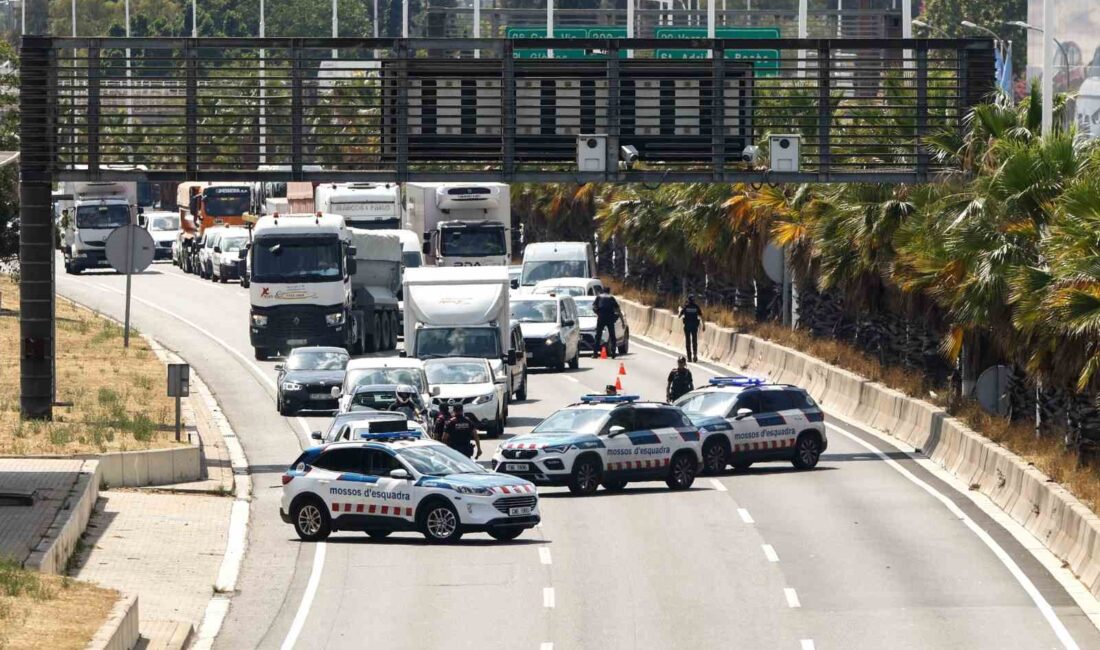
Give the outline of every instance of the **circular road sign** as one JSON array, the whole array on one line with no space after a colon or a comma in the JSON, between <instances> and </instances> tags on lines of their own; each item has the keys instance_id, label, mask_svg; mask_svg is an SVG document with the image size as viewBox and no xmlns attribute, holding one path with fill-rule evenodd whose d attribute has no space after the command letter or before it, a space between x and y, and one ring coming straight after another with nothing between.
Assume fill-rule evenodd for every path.
<instances>
[{"instance_id":1,"label":"circular road sign","mask_svg":"<svg viewBox=\"0 0 1100 650\"><path fill-rule=\"evenodd\" d=\"M106 256L111 266L121 273L126 273L127 243L129 242L131 250L129 273L138 273L144 270L152 263L155 252L155 243L148 231L143 227L135 225L128 225L115 228L107 238L105 244L105 250Z\"/></svg>"}]
</instances>

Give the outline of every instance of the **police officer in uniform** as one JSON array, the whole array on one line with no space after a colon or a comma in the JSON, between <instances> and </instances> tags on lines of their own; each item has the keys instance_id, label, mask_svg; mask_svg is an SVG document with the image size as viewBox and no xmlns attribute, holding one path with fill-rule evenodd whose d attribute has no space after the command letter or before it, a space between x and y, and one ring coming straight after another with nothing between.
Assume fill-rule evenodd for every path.
<instances>
[{"instance_id":1,"label":"police officer in uniform","mask_svg":"<svg viewBox=\"0 0 1100 650\"><path fill-rule=\"evenodd\" d=\"M672 403L680 397L694 389L693 378L691 373L686 366L686 358L680 357L677 363L677 367L671 371L668 377L666 389L666 395L668 403Z\"/></svg>"},{"instance_id":2,"label":"police officer in uniform","mask_svg":"<svg viewBox=\"0 0 1100 650\"><path fill-rule=\"evenodd\" d=\"M443 440L445 428L451 417L450 408L446 403L441 403L439 407L439 411L433 423L432 436L438 440Z\"/></svg>"},{"instance_id":3,"label":"police officer in uniform","mask_svg":"<svg viewBox=\"0 0 1100 650\"><path fill-rule=\"evenodd\" d=\"M679 317L683 322L684 335L686 348L687 360L697 362L698 360L697 352L698 348L698 332L703 321L703 314L701 308L696 304L694 295L689 295L687 303L680 308Z\"/></svg>"},{"instance_id":4,"label":"police officer in uniform","mask_svg":"<svg viewBox=\"0 0 1100 650\"><path fill-rule=\"evenodd\" d=\"M459 403L452 406L453 415L444 428L443 442L449 447L471 458L479 457L482 452L479 436L477 430L479 425L476 416L464 414L463 404ZM476 444L476 456L474 452Z\"/></svg>"},{"instance_id":5,"label":"police officer in uniform","mask_svg":"<svg viewBox=\"0 0 1100 650\"><path fill-rule=\"evenodd\" d=\"M619 305L614 297L610 295L610 291L605 288L602 293L597 294L593 302L593 309L597 316L597 322L593 358L599 358L604 329L608 330L608 354L612 359L617 357L617 340L615 324L621 313Z\"/></svg>"}]
</instances>

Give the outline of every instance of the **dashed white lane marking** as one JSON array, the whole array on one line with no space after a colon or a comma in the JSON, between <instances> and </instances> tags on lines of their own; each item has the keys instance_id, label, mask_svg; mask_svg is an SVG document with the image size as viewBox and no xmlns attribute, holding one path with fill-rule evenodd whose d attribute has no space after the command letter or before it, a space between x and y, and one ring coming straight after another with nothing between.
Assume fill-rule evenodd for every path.
<instances>
[{"instance_id":1,"label":"dashed white lane marking","mask_svg":"<svg viewBox=\"0 0 1100 650\"><path fill-rule=\"evenodd\" d=\"M538 549L541 564L550 565L552 561L550 549L544 546L540 546Z\"/></svg>"},{"instance_id":2,"label":"dashed white lane marking","mask_svg":"<svg viewBox=\"0 0 1100 650\"><path fill-rule=\"evenodd\" d=\"M711 484L714 489L721 492L728 492L727 488L722 484L720 480L712 478L711 480Z\"/></svg>"},{"instance_id":3,"label":"dashed white lane marking","mask_svg":"<svg viewBox=\"0 0 1100 650\"><path fill-rule=\"evenodd\" d=\"M767 544L763 544L762 549L765 555L769 562L779 562L779 558L775 550L771 545Z\"/></svg>"},{"instance_id":4,"label":"dashed white lane marking","mask_svg":"<svg viewBox=\"0 0 1100 650\"><path fill-rule=\"evenodd\" d=\"M565 377L564 378L575 383L581 384L580 380L577 379L567 374L561 376Z\"/></svg>"},{"instance_id":5,"label":"dashed white lane marking","mask_svg":"<svg viewBox=\"0 0 1100 650\"><path fill-rule=\"evenodd\" d=\"M552 642L545 642L540 645L540 650L553 650L553 646L554 647Z\"/></svg>"},{"instance_id":6,"label":"dashed white lane marking","mask_svg":"<svg viewBox=\"0 0 1100 650\"><path fill-rule=\"evenodd\" d=\"M738 513L743 522L747 524L754 524L755 522L753 518L747 509L743 508L738 508Z\"/></svg>"},{"instance_id":7,"label":"dashed white lane marking","mask_svg":"<svg viewBox=\"0 0 1100 650\"><path fill-rule=\"evenodd\" d=\"M815 650L815 646L813 640L807 639L803 639L801 642L801 650Z\"/></svg>"},{"instance_id":8,"label":"dashed white lane marking","mask_svg":"<svg viewBox=\"0 0 1100 650\"><path fill-rule=\"evenodd\" d=\"M318 588L323 570L327 544L318 542L315 547L315 552L312 570L300 605L290 628L281 646L281 650L290 650L294 647L308 616L312 602Z\"/></svg>"},{"instance_id":9,"label":"dashed white lane marking","mask_svg":"<svg viewBox=\"0 0 1100 650\"><path fill-rule=\"evenodd\" d=\"M788 606L791 608L800 608L801 604L794 588L784 588L784 592Z\"/></svg>"},{"instance_id":10,"label":"dashed white lane marking","mask_svg":"<svg viewBox=\"0 0 1100 650\"><path fill-rule=\"evenodd\" d=\"M543 606L547 608L555 608L555 591L553 587L547 587L543 589Z\"/></svg>"}]
</instances>

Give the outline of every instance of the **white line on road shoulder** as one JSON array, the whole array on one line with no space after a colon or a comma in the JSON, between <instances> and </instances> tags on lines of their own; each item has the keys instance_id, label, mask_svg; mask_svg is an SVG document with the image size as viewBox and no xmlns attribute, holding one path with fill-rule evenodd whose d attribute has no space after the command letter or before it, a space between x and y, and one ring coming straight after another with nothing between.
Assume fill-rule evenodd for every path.
<instances>
[{"instance_id":1,"label":"white line on road shoulder","mask_svg":"<svg viewBox=\"0 0 1100 650\"><path fill-rule=\"evenodd\" d=\"M801 650L815 650L815 645L813 640L807 639L803 639L801 642Z\"/></svg>"},{"instance_id":2,"label":"white line on road shoulder","mask_svg":"<svg viewBox=\"0 0 1100 650\"><path fill-rule=\"evenodd\" d=\"M553 587L547 587L543 589L543 606L547 608L555 608L555 591Z\"/></svg>"},{"instance_id":3,"label":"white line on road shoulder","mask_svg":"<svg viewBox=\"0 0 1100 650\"><path fill-rule=\"evenodd\" d=\"M553 650L553 646L554 647L552 642L543 642L540 646L540 650Z\"/></svg>"},{"instance_id":4,"label":"white line on road shoulder","mask_svg":"<svg viewBox=\"0 0 1100 650\"><path fill-rule=\"evenodd\" d=\"M767 544L763 544L762 549L765 555L769 562L779 562L779 558L773 546Z\"/></svg>"},{"instance_id":5,"label":"white line on road shoulder","mask_svg":"<svg viewBox=\"0 0 1100 650\"><path fill-rule=\"evenodd\" d=\"M290 628L281 646L281 650L290 650L294 647L308 616L311 606L320 582L327 546L325 542L317 542L316 546L312 570L300 605Z\"/></svg>"},{"instance_id":6,"label":"white line on road shoulder","mask_svg":"<svg viewBox=\"0 0 1100 650\"><path fill-rule=\"evenodd\" d=\"M800 608L801 604L795 589L791 588L784 588L784 592L788 606L791 608Z\"/></svg>"},{"instance_id":7,"label":"white line on road shoulder","mask_svg":"<svg viewBox=\"0 0 1100 650\"><path fill-rule=\"evenodd\" d=\"M538 549L541 564L550 565L552 561L550 549L544 546L540 546Z\"/></svg>"},{"instance_id":8,"label":"white line on road shoulder","mask_svg":"<svg viewBox=\"0 0 1100 650\"><path fill-rule=\"evenodd\" d=\"M721 492L728 492L727 488L722 484L720 480L715 478L711 478L711 484L714 489Z\"/></svg>"},{"instance_id":9,"label":"white line on road shoulder","mask_svg":"<svg viewBox=\"0 0 1100 650\"><path fill-rule=\"evenodd\" d=\"M755 522L753 518L747 509L743 508L738 508L738 513L743 522L747 524L754 524Z\"/></svg>"}]
</instances>

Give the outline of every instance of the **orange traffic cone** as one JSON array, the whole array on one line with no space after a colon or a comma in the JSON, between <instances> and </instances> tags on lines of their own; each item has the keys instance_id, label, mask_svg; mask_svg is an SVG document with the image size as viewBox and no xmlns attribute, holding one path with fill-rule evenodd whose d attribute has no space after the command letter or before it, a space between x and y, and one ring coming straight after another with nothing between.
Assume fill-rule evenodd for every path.
<instances>
[{"instance_id":1,"label":"orange traffic cone","mask_svg":"<svg viewBox=\"0 0 1100 650\"><path fill-rule=\"evenodd\" d=\"M620 367L618 371L618 375L623 376L627 374L624 363L620 362Z\"/></svg>"},{"instance_id":2,"label":"orange traffic cone","mask_svg":"<svg viewBox=\"0 0 1100 650\"><path fill-rule=\"evenodd\" d=\"M605 361L608 357L606 346L601 346L600 359Z\"/></svg>"},{"instance_id":3,"label":"orange traffic cone","mask_svg":"<svg viewBox=\"0 0 1100 650\"><path fill-rule=\"evenodd\" d=\"M617 376L615 384L615 388L617 392L621 392L623 389L621 381Z\"/></svg>"}]
</instances>

